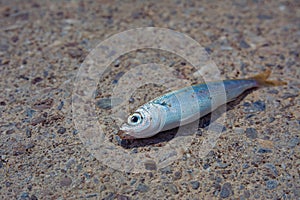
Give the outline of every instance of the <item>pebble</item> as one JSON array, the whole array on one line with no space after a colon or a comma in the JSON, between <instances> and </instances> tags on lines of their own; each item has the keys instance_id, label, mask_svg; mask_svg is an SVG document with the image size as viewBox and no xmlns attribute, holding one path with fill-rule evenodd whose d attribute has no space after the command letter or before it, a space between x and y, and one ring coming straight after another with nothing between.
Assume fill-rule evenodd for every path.
<instances>
[{"instance_id":1,"label":"pebble","mask_svg":"<svg viewBox=\"0 0 300 200\"><path fill-rule=\"evenodd\" d=\"M57 108L59 110L61 110L63 108L64 104L64 103L65 102L61 101Z\"/></svg>"},{"instance_id":2,"label":"pebble","mask_svg":"<svg viewBox=\"0 0 300 200\"><path fill-rule=\"evenodd\" d=\"M220 193L220 197L223 198L227 198L233 194L232 187L230 183L225 183L222 187Z\"/></svg>"},{"instance_id":3,"label":"pebble","mask_svg":"<svg viewBox=\"0 0 300 200\"><path fill-rule=\"evenodd\" d=\"M159 170L164 174L171 174L172 172L172 170L170 166L166 166L168 167L165 167Z\"/></svg>"},{"instance_id":4,"label":"pebble","mask_svg":"<svg viewBox=\"0 0 300 200\"><path fill-rule=\"evenodd\" d=\"M268 180L267 182L266 180L266 185L267 189L271 190L275 189L278 185L278 184L277 180Z\"/></svg>"},{"instance_id":5,"label":"pebble","mask_svg":"<svg viewBox=\"0 0 300 200\"><path fill-rule=\"evenodd\" d=\"M240 47L242 48L246 48L244 49L250 48L250 46L245 40L241 40L240 43Z\"/></svg>"},{"instance_id":6,"label":"pebble","mask_svg":"<svg viewBox=\"0 0 300 200\"><path fill-rule=\"evenodd\" d=\"M236 128L235 127L234 132L238 134L242 134L246 131L242 128Z\"/></svg>"},{"instance_id":7,"label":"pebble","mask_svg":"<svg viewBox=\"0 0 300 200\"><path fill-rule=\"evenodd\" d=\"M70 186L72 183L72 179L69 177L66 176L62 178L61 177L60 186L65 187Z\"/></svg>"},{"instance_id":8,"label":"pebble","mask_svg":"<svg viewBox=\"0 0 300 200\"><path fill-rule=\"evenodd\" d=\"M144 166L145 164L145 169L153 171L156 171L157 169L156 163L154 161L150 160L146 161L145 160Z\"/></svg>"},{"instance_id":9,"label":"pebble","mask_svg":"<svg viewBox=\"0 0 300 200\"><path fill-rule=\"evenodd\" d=\"M29 197L29 196L28 192L24 192L20 195L20 199L28 199Z\"/></svg>"},{"instance_id":10,"label":"pebble","mask_svg":"<svg viewBox=\"0 0 300 200\"><path fill-rule=\"evenodd\" d=\"M106 196L106 197L101 200L112 200L116 199L116 194L115 194L111 192Z\"/></svg>"},{"instance_id":11,"label":"pebble","mask_svg":"<svg viewBox=\"0 0 300 200\"><path fill-rule=\"evenodd\" d=\"M149 187L146 185L142 183L141 183L137 186L136 190L140 192L144 193L148 191L149 191Z\"/></svg>"},{"instance_id":12,"label":"pebble","mask_svg":"<svg viewBox=\"0 0 300 200\"><path fill-rule=\"evenodd\" d=\"M258 101L257 101L253 103L253 107L256 108L253 110L258 111L264 111L266 107L265 102L260 100Z\"/></svg>"},{"instance_id":13,"label":"pebble","mask_svg":"<svg viewBox=\"0 0 300 200\"><path fill-rule=\"evenodd\" d=\"M266 168L270 169L270 171L274 174L272 175L278 176L278 172L275 165L271 163L265 163L264 166Z\"/></svg>"},{"instance_id":14,"label":"pebble","mask_svg":"<svg viewBox=\"0 0 300 200\"><path fill-rule=\"evenodd\" d=\"M299 144L300 140L298 137L293 137L295 138L290 139L288 144L290 148L294 148Z\"/></svg>"},{"instance_id":15,"label":"pebble","mask_svg":"<svg viewBox=\"0 0 300 200\"><path fill-rule=\"evenodd\" d=\"M72 131L73 135L77 135L79 131L76 129L75 129Z\"/></svg>"},{"instance_id":16,"label":"pebble","mask_svg":"<svg viewBox=\"0 0 300 200\"><path fill-rule=\"evenodd\" d=\"M177 186L171 183L169 184L168 185L168 189L173 195L178 194L178 190Z\"/></svg>"},{"instance_id":17,"label":"pebble","mask_svg":"<svg viewBox=\"0 0 300 200\"><path fill-rule=\"evenodd\" d=\"M123 195L118 195L117 198L117 200L130 200L130 197Z\"/></svg>"},{"instance_id":18,"label":"pebble","mask_svg":"<svg viewBox=\"0 0 300 200\"><path fill-rule=\"evenodd\" d=\"M32 134L31 135L31 131L27 126L25 133L26 131L26 136L27 138L31 138Z\"/></svg>"},{"instance_id":19,"label":"pebble","mask_svg":"<svg viewBox=\"0 0 300 200\"><path fill-rule=\"evenodd\" d=\"M80 49L71 49L68 51L68 55L69 54L71 58L80 58L83 54L82 50Z\"/></svg>"},{"instance_id":20,"label":"pebble","mask_svg":"<svg viewBox=\"0 0 300 200\"><path fill-rule=\"evenodd\" d=\"M268 119L268 123L271 123L276 120L275 119L274 117L269 117Z\"/></svg>"},{"instance_id":21,"label":"pebble","mask_svg":"<svg viewBox=\"0 0 300 200\"><path fill-rule=\"evenodd\" d=\"M135 178L131 180L130 184L131 186L135 184L137 182L137 178L136 180Z\"/></svg>"},{"instance_id":22,"label":"pebble","mask_svg":"<svg viewBox=\"0 0 300 200\"><path fill-rule=\"evenodd\" d=\"M101 99L96 102L96 106L99 108L104 109L111 109L112 107L111 103L111 99L109 98L104 98L102 99Z\"/></svg>"},{"instance_id":23,"label":"pebble","mask_svg":"<svg viewBox=\"0 0 300 200\"><path fill-rule=\"evenodd\" d=\"M217 162L217 164L216 164L219 168L223 168L223 169L227 167L229 165L227 163Z\"/></svg>"},{"instance_id":24,"label":"pebble","mask_svg":"<svg viewBox=\"0 0 300 200\"><path fill-rule=\"evenodd\" d=\"M134 103L135 99L132 97L130 97L129 102L130 103Z\"/></svg>"},{"instance_id":25,"label":"pebble","mask_svg":"<svg viewBox=\"0 0 300 200\"><path fill-rule=\"evenodd\" d=\"M261 154L266 153L272 153L272 150L267 148L259 148L257 152L259 153L263 153Z\"/></svg>"},{"instance_id":26,"label":"pebble","mask_svg":"<svg viewBox=\"0 0 300 200\"><path fill-rule=\"evenodd\" d=\"M266 108L265 102L260 100L253 102L252 104L248 102L246 102L243 104L244 108L244 112L247 113L260 112L265 110Z\"/></svg>"},{"instance_id":27,"label":"pebble","mask_svg":"<svg viewBox=\"0 0 300 200\"><path fill-rule=\"evenodd\" d=\"M211 166L210 165L206 163L203 165L203 169L207 169Z\"/></svg>"},{"instance_id":28,"label":"pebble","mask_svg":"<svg viewBox=\"0 0 300 200\"><path fill-rule=\"evenodd\" d=\"M37 77L35 78L30 82L33 84L35 84L40 82L44 79L40 77Z\"/></svg>"},{"instance_id":29,"label":"pebble","mask_svg":"<svg viewBox=\"0 0 300 200\"><path fill-rule=\"evenodd\" d=\"M116 61L115 59L114 66L115 67L119 67L120 65L120 60L118 58Z\"/></svg>"},{"instance_id":30,"label":"pebble","mask_svg":"<svg viewBox=\"0 0 300 200\"><path fill-rule=\"evenodd\" d=\"M290 98L294 98L298 96L298 94L284 93L281 98L286 99Z\"/></svg>"},{"instance_id":31,"label":"pebble","mask_svg":"<svg viewBox=\"0 0 300 200\"><path fill-rule=\"evenodd\" d=\"M72 165L76 165L74 164L76 163L74 158L70 158L67 162L66 165L66 169L70 169Z\"/></svg>"},{"instance_id":32,"label":"pebble","mask_svg":"<svg viewBox=\"0 0 300 200\"><path fill-rule=\"evenodd\" d=\"M279 91L275 89L272 89L268 91L268 93L273 94L278 94L279 92Z\"/></svg>"},{"instance_id":33,"label":"pebble","mask_svg":"<svg viewBox=\"0 0 300 200\"><path fill-rule=\"evenodd\" d=\"M66 132L66 128L62 127L60 127L57 132L57 133L62 134L64 134Z\"/></svg>"},{"instance_id":34,"label":"pebble","mask_svg":"<svg viewBox=\"0 0 300 200\"><path fill-rule=\"evenodd\" d=\"M27 110L26 108L26 116L30 118L32 118L34 114L36 111L28 108Z\"/></svg>"},{"instance_id":35,"label":"pebble","mask_svg":"<svg viewBox=\"0 0 300 200\"><path fill-rule=\"evenodd\" d=\"M246 136L251 139L256 139L257 137L257 132L255 128L247 128L245 132L246 132Z\"/></svg>"},{"instance_id":36,"label":"pebble","mask_svg":"<svg viewBox=\"0 0 300 200\"><path fill-rule=\"evenodd\" d=\"M35 195L31 195L31 196L30 200L38 200L38 199Z\"/></svg>"},{"instance_id":37,"label":"pebble","mask_svg":"<svg viewBox=\"0 0 300 200\"><path fill-rule=\"evenodd\" d=\"M6 134L9 135L14 133L16 131L14 129L10 129L6 131Z\"/></svg>"},{"instance_id":38,"label":"pebble","mask_svg":"<svg viewBox=\"0 0 300 200\"><path fill-rule=\"evenodd\" d=\"M190 182L193 189L196 190L199 188L200 184L200 182L198 181L192 181Z\"/></svg>"},{"instance_id":39,"label":"pebble","mask_svg":"<svg viewBox=\"0 0 300 200\"><path fill-rule=\"evenodd\" d=\"M180 171L176 171L174 174L174 180L178 180L181 179L182 173Z\"/></svg>"},{"instance_id":40,"label":"pebble","mask_svg":"<svg viewBox=\"0 0 300 200\"><path fill-rule=\"evenodd\" d=\"M251 166L247 163L244 163L242 166L243 169L246 169L250 167Z\"/></svg>"}]
</instances>

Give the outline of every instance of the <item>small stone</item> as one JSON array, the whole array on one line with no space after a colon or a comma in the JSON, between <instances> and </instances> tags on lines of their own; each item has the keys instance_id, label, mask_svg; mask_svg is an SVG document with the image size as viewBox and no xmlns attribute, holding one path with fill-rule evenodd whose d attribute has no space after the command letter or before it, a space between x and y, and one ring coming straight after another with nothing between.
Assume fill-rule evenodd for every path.
<instances>
[{"instance_id":1,"label":"small stone","mask_svg":"<svg viewBox=\"0 0 300 200\"><path fill-rule=\"evenodd\" d=\"M203 165L203 169L207 169L211 166L210 165L206 163Z\"/></svg>"},{"instance_id":2,"label":"small stone","mask_svg":"<svg viewBox=\"0 0 300 200\"><path fill-rule=\"evenodd\" d=\"M31 109L26 109L26 116L30 118L34 117L33 116L36 111Z\"/></svg>"},{"instance_id":3,"label":"small stone","mask_svg":"<svg viewBox=\"0 0 300 200\"><path fill-rule=\"evenodd\" d=\"M68 55L69 54L71 58L80 58L81 57L83 53L81 49L71 49L68 51Z\"/></svg>"},{"instance_id":4,"label":"small stone","mask_svg":"<svg viewBox=\"0 0 300 200\"><path fill-rule=\"evenodd\" d=\"M138 153L138 149L137 148L133 148L131 151L131 153L135 153L134 154Z\"/></svg>"},{"instance_id":5,"label":"small stone","mask_svg":"<svg viewBox=\"0 0 300 200\"><path fill-rule=\"evenodd\" d=\"M66 176L62 178L60 182L60 184L62 187L66 187L71 185L72 181L73 180L69 177Z\"/></svg>"},{"instance_id":6,"label":"small stone","mask_svg":"<svg viewBox=\"0 0 300 200\"><path fill-rule=\"evenodd\" d=\"M244 193L244 197L248 199L250 198L250 191L249 190L245 190Z\"/></svg>"},{"instance_id":7,"label":"small stone","mask_svg":"<svg viewBox=\"0 0 300 200\"><path fill-rule=\"evenodd\" d=\"M112 100L109 98L105 98L101 99L96 102L96 106L101 109L106 109L108 110L112 108Z\"/></svg>"},{"instance_id":8,"label":"small stone","mask_svg":"<svg viewBox=\"0 0 300 200\"><path fill-rule=\"evenodd\" d=\"M41 110L48 109L52 107L53 103L54 100L52 99L48 99L40 101L39 101L35 103L34 102L33 109Z\"/></svg>"},{"instance_id":9,"label":"small stone","mask_svg":"<svg viewBox=\"0 0 300 200\"><path fill-rule=\"evenodd\" d=\"M219 168L225 168L229 165L226 163L225 163L218 162L217 165Z\"/></svg>"},{"instance_id":10,"label":"small stone","mask_svg":"<svg viewBox=\"0 0 300 200\"><path fill-rule=\"evenodd\" d=\"M130 103L134 103L135 99L132 97L130 97L129 102Z\"/></svg>"},{"instance_id":11,"label":"small stone","mask_svg":"<svg viewBox=\"0 0 300 200\"><path fill-rule=\"evenodd\" d=\"M267 163L263 166L266 168L270 169L271 172L276 176L278 176L278 172L275 165L271 163Z\"/></svg>"},{"instance_id":12,"label":"small stone","mask_svg":"<svg viewBox=\"0 0 300 200\"><path fill-rule=\"evenodd\" d=\"M174 174L174 180L178 180L181 179L182 173L180 171L176 171Z\"/></svg>"},{"instance_id":13,"label":"small stone","mask_svg":"<svg viewBox=\"0 0 300 200\"><path fill-rule=\"evenodd\" d=\"M57 132L57 133L62 134L64 134L66 132L66 128L62 127L60 127Z\"/></svg>"},{"instance_id":14,"label":"small stone","mask_svg":"<svg viewBox=\"0 0 300 200\"><path fill-rule=\"evenodd\" d=\"M165 167L159 170L164 174L171 174L172 172L171 168L172 167L168 166L166 167Z\"/></svg>"},{"instance_id":15,"label":"small stone","mask_svg":"<svg viewBox=\"0 0 300 200\"><path fill-rule=\"evenodd\" d=\"M198 181L192 181L190 182L193 189L196 190L199 188L200 184L200 182Z\"/></svg>"},{"instance_id":16,"label":"small stone","mask_svg":"<svg viewBox=\"0 0 300 200\"><path fill-rule=\"evenodd\" d=\"M96 193L91 193L93 194L88 194L84 197L89 198L97 197L99 195Z\"/></svg>"},{"instance_id":17,"label":"small stone","mask_svg":"<svg viewBox=\"0 0 300 200\"><path fill-rule=\"evenodd\" d=\"M30 200L38 200L38 199L35 195L31 195L31 196Z\"/></svg>"},{"instance_id":18,"label":"small stone","mask_svg":"<svg viewBox=\"0 0 300 200\"><path fill-rule=\"evenodd\" d=\"M257 101L252 104L254 108L255 111L264 111L266 107L265 102L261 101L260 99L259 101Z\"/></svg>"},{"instance_id":19,"label":"small stone","mask_svg":"<svg viewBox=\"0 0 300 200\"><path fill-rule=\"evenodd\" d=\"M135 184L137 181L137 179L132 179L130 183L131 186Z\"/></svg>"},{"instance_id":20,"label":"small stone","mask_svg":"<svg viewBox=\"0 0 300 200\"><path fill-rule=\"evenodd\" d=\"M230 183L225 183L222 187L220 193L220 197L223 198L227 198L233 194L232 187Z\"/></svg>"},{"instance_id":21,"label":"small stone","mask_svg":"<svg viewBox=\"0 0 300 200\"><path fill-rule=\"evenodd\" d=\"M107 189L105 185L101 185L99 189L99 191L100 193L106 190Z\"/></svg>"},{"instance_id":22,"label":"small stone","mask_svg":"<svg viewBox=\"0 0 300 200\"><path fill-rule=\"evenodd\" d=\"M246 131L246 136L251 139L256 139L257 137L257 132L255 128L247 128Z\"/></svg>"},{"instance_id":23,"label":"small stone","mask_svg":"<svg viewBox=\"0 0 300 200\"><path fill-rule=\"evenodd\" d=\"M12 134L16 131L12 129L8 130L6 132L7 136L8 135Z\"/></svg>"},{"instance_id":24,"label":"small stone","mask_svg":"<svg viewBox=\"0 0 300 200\"><path fill-rule=\"evenodd\" d=\"M73 135L77 135L79 131L76 129L75 129L72 131Z\"/></svg>"},{"instance_id":25,"label":"small stone","mask_svg":"<svg viewBox=\"0 0 300 200\"><path fill-rule=\"evenodd\" d=\"M70 169L72 165L76 165L74 164L76 163L74 158L70 158L67 162L66 165L66 169Z\"/></svg>"},{"instance_id":26,"label":"small stone","mask_svg":"<svg viewBox=\"0 0 300 200\"><path fill-rule=\"evenodd\" d=\"M144 164L145 165L145 169L148 170L156 171L157 169L157 167L155 161L151 160L147 160Z\"/></svg>"},{"instance_id":27,"label":"small stone","mask_svg":"<svg viewBox=\"0 0 300 200\"><path fill-rule=\"evenodd\" d=\"M295 138L290 139L288 145L290 146L288 147L294 148L298 145L300 141L298 137L293 137Z\"/></svg>"},{"instance_id":28,"label":"small stone","mask_svg":"<svg viewBox=\"0 0 300 200\"><path fill-rule=\"evenodd\" d=\"M42 81L43 79L41 77L37 77L35 78L30 82L33 84L35 84Z\"/></svg>"},{"instance_id":29,"label":"small stone","mask_svg":"<svg viewBox=\"0 0 300 200\"><path fill-rule=\"evenodd\" d=\"M23 192L20 197L20 199L28 199L29 198L29 194L27 192Z\"/></svg>"},{"instance_id":30,"label":"small stone","mask_svg":"<svg viewBox=\"0 0 300 200\"><path fill-rule=\"evenodd\" d=\"M244 49L249 48L250 48L250 46L245 40L241 40L240 43L240 47L242 48L246 48Z\"/></svg>"},{"instance_id":31,"label":"small stone","mask_svg":"<svg viewBox=\"0 0 300 200\"><path fill-rule=\"evenodd\" d=\"M61 101L57 108L59 110L61 110L63 108L64 104L64 103L65 102Z\"/></svg>"},{"instance_id":32,"label":"small stone","mask_svg":"<svg viewBox=\"0 0 300 200\"><path fill-rule=\"evenodd\" d=\"M269 15L261 14L260 13L257 17L258 19L263 20L269 20L273 19L273 17Z\"/></svg>"},{"instance_id":33,"label":"small stone","mask_svg":"<svg viewBox=\"0 0 300 200\"><path fill-rule=\"evenodd\" d=\"M250 167L248 163L244 163L242 166L243 169L246 169Z\"/></svg>"},{"instance_id":34,"label":"small stone","mask_svg":"<svg viewBox=\"0 0 300 200\"><path fill-rule=\"evenodd\" d=\"M279 92L279 91L275 89L272 89L268 91L268 93L273 94L278 94Z\"/></svg>"},{"instance_id":35,"label":"small stone","mask_svg":"<svg viewBox=\"0 0 300 200\"><path fill-rule=\"evenodd\" d=\"M28 150L35 147L35 144L33 143L28 143L30 144L26 145L25 149Z\"/></svg>"},{"instance_id":36,"label":"small stone","mask_svg":"<svg viewBox=\"0 0 300 200\"><path fill-rule=\"evenodd\" d=\"M7 104L3 101L1 101L0 104L0 106L5 106Z\"/></svg>"},{"instance_id":37,"label":"small stone","mask_svg":"<svg viewBox=\"0 0 300 200\"><path fill-rule=\"evenodd\" d=\"M112 200L116 199L116 194L115 194L111 192L109 192L107 196L101 199L104 200Z\"/></svg>"},{"instance_id":38,"label":"small stone","mask_svg":"<svg viewBox=\"0 0 300 200\"><path fill-rule=\"evenodd\" d=\"M18 41L19 40L18 36L14 35L16 36L13 36L11 39L13 43L14 41L14 43Z\"/></svg>"},{"instance_id":39,"label":"small stone","mask_svg":"<svg viewBox=\"0 0 300 200\"><path fill-rule=\"evenodd\" d=\"M130 200L130 197L123 195L118 195L117 198L117 200Z\"/></svg>"},{"instance_id":40,"label":"small stone","mask_svg":"<svg viewBox=\"0 0 300 200\"><path fill-rule=\"evenodd\" d=\"M120 60L118 58L114 63L114 67L119 67L120 65Z\"/></svg>"},{"instance_id":41,"label":"small stone","mask_svg":"<svg viewBox=\"0 0 300 200\"><path fill-rule=\"evenodd\" d=\"M264 153L272 153L272 150L267 148L261 148L256 152L261 153L263 154Z\"/></svg>"},{"instance_id":42,"label":"small stone","mask_svg":"<svg viewBox=\"0 0 300 200\"><path fill-rule=\"evenodd\" d=\"M170 192L171 193L174 195L179 193L178 192L177 186L171 183L172 184L168 184L168 189Z\"/></svg>"},{"instance_id":43,"label":"small stone","mask_svg":"<svg viewBox=\"0 0 300 200\"><path fill-rule=\"evenodd\" d=\"M268 180L267 182L266 180L266 185L267 189L272 190L276 188L278 186L278 182L275 180Z\"/></svg>"},{"instance_id":44,"label":"small stone","mask_svg":"<svg viewBox=\"0 0 300 200\"><path fill-rule=\"evenodd\" d=\"M243 134L245 132L243 128L236 128L235 127L234 132L238 134Z\"/></svg>"},{"instance_id":45,"label":"small stone","mask_svg":"<svg viewBox=\"0 0 300 200\"><path fill-rule=\"evenodd\" d=\"M136 190L140 192L144 193L148 191L149 191L149 187L146 185L142 183L140 183L137 188Z\"/></svg>"},{"instance_id":46,"label":"small stone","mask_svg":"<svg viewBox=\"0 0 300 200\"><path fill-rule=\"evenodd\" d=\"M268 123L271 123L276 120L275 119L274 117L269 117L268 119Z\"/></svg>"},{"instance_id":47,"label":"small stone","mask_svg":"<svg viewBox=\"0 0 300 200\"><path fill-rule=\"evenodd\" d=\"M282 97L283 99L294 98L298 96L297 92L296 94L286 93L284 93Z\"/></svg>"}]
</instances>

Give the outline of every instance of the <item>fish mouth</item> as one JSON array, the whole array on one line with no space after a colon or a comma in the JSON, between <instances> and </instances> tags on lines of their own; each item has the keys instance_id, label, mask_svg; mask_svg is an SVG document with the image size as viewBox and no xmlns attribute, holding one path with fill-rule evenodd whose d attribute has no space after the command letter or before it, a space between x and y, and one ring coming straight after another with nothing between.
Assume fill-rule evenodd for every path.
<instances>
[{"instance_id":1,"label":"fish mouth","mask_svg":"<svg viewBox=\"0 0 300 200\"><path fill-rule=\"evenodd\" d=\"M132 139L136 139L136 138L132 136L125 131L121 130L119 130L117 134L121 139L130 139L128 140Z\"/></svg>"}]
</instances>

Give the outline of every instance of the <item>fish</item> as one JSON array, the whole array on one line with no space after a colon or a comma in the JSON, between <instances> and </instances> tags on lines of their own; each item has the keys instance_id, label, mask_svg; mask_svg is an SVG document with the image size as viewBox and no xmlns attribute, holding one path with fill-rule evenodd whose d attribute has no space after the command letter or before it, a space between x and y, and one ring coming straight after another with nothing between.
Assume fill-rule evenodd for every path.
<instances>
[{"instance_id":1,"label":"fish","mask_svg":"<svg viewBox=\"0 0 300 200\"><path fill-rule=\"evenodd\" d=\"M128 139L126 140L147 138L151 137L161 132L175 128L179 126L185 125L197 120L202 117L210 113L214 110L223 105L236 99L247 90L256 88L287 85L287 83L283 81L273 80L268 80L268 79L272 71L268 69L259 74L249 78L239 79L232 79L203 83L182 88L178 90L167 93L152 100L138 107L133 113L129 115L126 122L122 124L117 134L122 139Z\"/></svg>"}]
</instances>

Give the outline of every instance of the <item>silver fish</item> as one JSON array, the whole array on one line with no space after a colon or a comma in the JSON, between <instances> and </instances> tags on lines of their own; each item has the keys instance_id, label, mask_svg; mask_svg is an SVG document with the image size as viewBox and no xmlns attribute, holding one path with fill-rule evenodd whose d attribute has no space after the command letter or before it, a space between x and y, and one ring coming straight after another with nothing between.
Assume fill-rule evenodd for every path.
<instances>
[{"instance_id":1,"label":"silver fish","mask_svg":"<svg viewBox=\"0 0 300 200\"><path fill-rule=\"evenodd\" d=\"M247 90L253 88L268 86L274 86L285 85L285 82L272 80L267 80L271 72L270 70L267 70L262 73L250 78L204 83L180 89L166 94L154 99L139 107L133 114L129 115L126 123L122 124L118 134L122 139L132 139L147 138L155 135L160 132L193 122L211 112L220 106L235 99ZM223 87L223 91L214 91L219 89Z\"/></svg>"}]
</instances>

